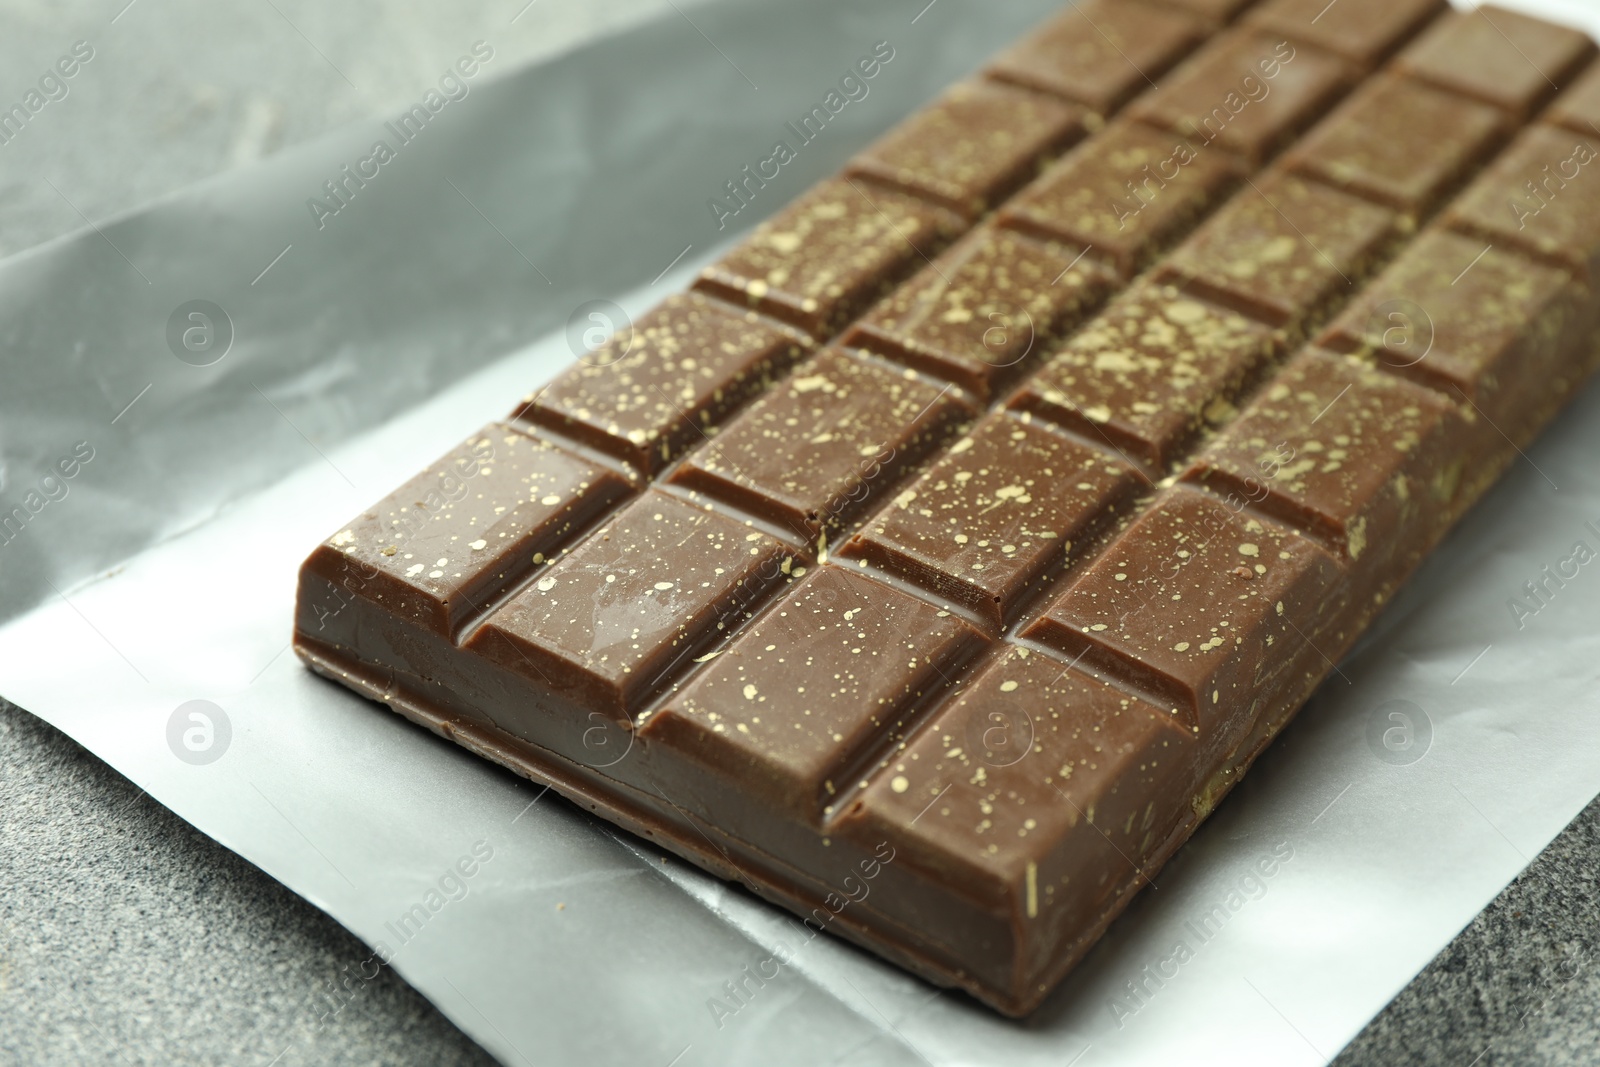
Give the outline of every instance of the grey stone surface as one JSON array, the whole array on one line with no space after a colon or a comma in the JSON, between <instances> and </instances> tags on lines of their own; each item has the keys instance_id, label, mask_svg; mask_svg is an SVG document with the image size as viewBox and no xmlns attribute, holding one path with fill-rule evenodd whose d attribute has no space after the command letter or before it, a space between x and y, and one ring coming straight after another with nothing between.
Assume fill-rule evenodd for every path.
<instances>
[{"instance_id":1,"label":"grey stone surface","mask_svg":"<svg viewBox=\"0 0 1600 1067\"><path fill-rule=\"evenodd\" d=\"M374 1064L485 1065L495 1062L392 971L385 969L370 981L357 978L372 952L320 910L185 822L57 730L0 700L0 1064L278 1064ZM341 992L347 979L357 995Z\"/></svg>"},{"instance_id":2,"label":"grey stone surface","mask_svg":"<svg viewBox=\"0 0 1600 1067\"><path fill-rule=\"evenodd\" d=\"M1600 1063L1600 800L1596 800L1380 1014L1335 1061L1336 1067L1400 1064L1478 1065L1545 1064L1576 1067Z\"/></svg>"},{"instance_id":3,"label":"grey stone surface","mask_svg":"<svg viewBox=\"0 0 1600 1067\"><path fill-rule=\"evenodd\" d=\"M56 730L0 702L0 1064L478 1064L490 1059L390 971L359 985L361 995L332 1017L330 994L370 953L326 915L182 821ZM498 72L669 7L667 0L464 0L426 6L401 0L235 0L0 0L0 109L18 101L78 39L90 42L96 55L17 136L0 145L0 255L20 251L416 95L476 39L492 43ZM1341 1067L1399 1064L1593 1064L1600 1056L1600 806L1599 801L1581 816L1337 1058Z\"/></svg>"}]
</instances>

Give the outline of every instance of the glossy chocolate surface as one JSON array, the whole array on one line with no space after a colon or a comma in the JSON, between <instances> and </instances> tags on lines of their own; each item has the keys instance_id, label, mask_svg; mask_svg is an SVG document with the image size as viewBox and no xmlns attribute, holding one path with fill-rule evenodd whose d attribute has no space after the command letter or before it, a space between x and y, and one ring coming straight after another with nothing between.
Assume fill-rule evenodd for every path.
<instances>
[{"instance_id":1,"label":"glossy chocolate surface","mask_svg":"<svg viewBox=\"0 0 1600 1067\"><path fill-rule=\"evenodd\" d=\"M1326 0L1266 0L1250 11L1245 20L1248 25L1337 54L1365 69L1371 68L1424 25L1450 8L1444 0L1340 0L1331 4Z\"/></svg>"},{"instance_id":2,"label":"glossy chocolate surface","mask_svg":"<svg viewBox=\"0 0 1600 1067\"><path fill-rule=\"evenodd\" d=\"M813 346L805 335L748 311L740 311L696 292L673 296L521 403L513 417L547 426L647 472L657 471L689 447L715 433L722 418L765 390Z\"/></svg>"},{"instance_id":3,"label":"glossy chocolate surface","mask_svg":"<svg viewBox=\"0 0 1600 1067\"><path fill-rule=\"evenodd\" d=\"M1543 335L1558 336L1583 301L1569 273L1476 238L1440 229L1423 233L1345 309L1322 336L1323 346L1357 355L1447 392L1476 400L1534 371L1526 361L1536 356L1526 349Z\"/></svg>"},{"instance_id":4,"label":"glossy chocolate surface","mask_svg":"<svg viewBox=\"0 0 1600 1067\"><path fill-rule=\"evenodd\" d=\"M993 82L977 81L960 84L852 160L846 173L872 178L941 203L967 217L979 216L1036 174L1041 162L1080 140L1086 131L1084 109L1037 93Z\"/></svg>"},{"instance_id":5,"label":"glossy chocolate surface","mask_svg":"<svg viewBox=\"0 0 1600 1067\"><path fill-rule=\"evenodd\" d=\"M1542 118L1546 122L1561 125L1582 135L1600 137L1600 65L1591 65L1585 74L1576 80L1554 103Z\"/></svg>"},{"instance_id":6,"label":"glossy chocolate surface","mask_svg":"<svg viewBox=\"0 0 1600 1067\"><path fill-rule=\"evenodd\" d=\"M1070 7L1000 55L988 70L991 77L1053 94L1081 104L1101 119L1143 90L1192 49L1204 35L1202 23L1179 12L1134 0L1088 0Z\"/></svg>"},{"instance_id":7,"label":"glossy chocolate surface","mask_svg":"<svg viewBox=\"0 0 1600 1067\"><path fill-rule=\"evenodd\" d=\"M1252 506L1314 536L1353 563L1373 554L1387 557L1405 544L1407 532L1451 504L1460 480L1452 449L1461 439L1466 425L1458 410L1439 395L1360 360L1309 349L1297 355L1228 428L1202 450L1184 479L1206 486L1226 500Z\"/></svg>"},{"instance_id":8,"label":"glossy chocolate surface","mask_svg":"<svg viewBox=\"0 0 1600 1067\"><path fill-rule=\"evenodd\" d=\"M867 559L884 571L905 576L938 597L963 605L997 628L1014 617L1024 598L1064 564L1074 547L1112 516L1115 510L1143 481L1134 468L1024 415L996 411L950 447L923 475L901 492L841 552L845 557Z\"/></svg>"},{"instance_id":9,"label":"glossy chocolate surface","mask_svg":"<svg viewBox=\"0 0 1600 1067\"><path fill-rule=\"evenodd\" d=\"M1103 314L1073 336L1012 401L1015 407L1044 417L1153 470L1165 469L1181 448L1207 423L1221 423L1232 414L1231 401L1283 349L1282 335L1265 324L1192 297L1173 286L1141 282L1111 304Z\"/></svg>"},{"instance_id":10,"label":"glossy chocolate surface","mask_svg":"<svg viewBox=\"0 0 1600 1067\"><path fill-rule=\"evenodd\" d=\"M1525 131L1479 178L1452 207L1446 221L1451 226L1527 252L1560 265L1591 282L1600 277L1600 135L1587 136L1555 126L1536 126Z\"/></svg>"},{"instance_id":11,"label":"glossy chocolate surface","mask_svg":"<svg viewBox=\"0 0 1600 1067\"><path fill-rule=\"evenodd\" d=\"M941 250L962 227L961 217L947 208L857 178L846 177L823 182L761 226L740 247L702 274L696 289L794 325L818 339L826 339L902 278Z\"/></svg>"},{"instance_id":12,"label":"glossy chocolate surface","mask_svg":"<svg viewBox=\"0 0 1600 1067\"><path fill-rule=\"evenodd\" d=\"M1362 197L1385 204L1415 220L1425 216L1500 144L1506 116L1498 109L1410 78L1390 76L1372 80L1295 148L1287 159L1289 167Z\"/></svg>"},{"instance_id":13,"label":"glossy chocolate surface","mask_svg":"<svg viewBox=\"0 0 1600 1067\"><path fill-rule=\"evenodd\" d=\"M632 503L573 552L547 567L471 636L468 648L594 710L621 718L640 709L641 698L664 673L695 655L706 642L737 624L775 586L789 579L793 557L776 539L708 509L653 490Z\"/></svg>"},{"instance_id":14,"label":"glossy chocolate surface","mask_svg":"<svg viewBox=\"0 0 1600 1067\"><path fill-rule=\"evenodd\" d=\"M1213 28L1235 18L1243 11L1250 7L1257 0L1156 0L1163 6L1193 14L1206 20Z\"/></svg>"},{"instance_id":15,"label":"glossy chocolate surface","mask_svg":"<svg viewBox=\"0 0 1600 1067\"><path fill-rule=\"evenodd\" d=\"M803 543L838 531L876 496L893 484L898 473L940 444L970 412L948 388L843 350L829 349L797 370L796 374L762 398L678 469L671 482L703 492L776 524Z\"/></svg>"},{"instance_id":16,"label":"glossy chocolate surface","mask_svg":"<svg viewBox=\"0 0 1600 1067\"><path fill-rule=\"evenodd\" d=\"M1341 57L1270 32L1242 28L1223 37L1172 73L1160 86L1131 106L1128 113L1138 120L1168 129L1188 138L1198 151L1216 150L1242 157L1251 167L1258 167L1319 117L1340 96L1354 76L1354 67Z\"/></svg>"},{"instance_id":17,"label":"glossy chocolate surface","mask_svg":"<svg viewBox=\"0 0 1600 1067\"><path fill-rule=\"evenodd\" d=\"M1159 276L1195 294L1298 336L1327 308L1351 294L1398 237L1399 221L1394 212L1321 184L1282 174L1250 183L1161 265Z\"/></svg>"},{"instance_id":18,"label":"glossy chocolate surface","mask_svg":"<svg viewBox=\"0 0 1600 1067\"><path fill-rule=\"evenodd\" d=\"M1477 98L1522 121L1569 83L1595 53L1595 43L1582 33L1491 4L1485 4L1468 11L1455 12L1437 22L1399 56L1396 65L1400 71L1468 97Z\"/></svg>"},{"instance_id":19,"label":"glossy chocolate surface","mask_svg":"<svg viewBox=\"0 0 1600 1067\"><path fill-rule=\"evenodd\" d=\"M1217 498L1182 486L1167 492L1065 591L1027 635L1148 690L1159 710L1189 733L1209 737L1238 719L1237 709L1256 701L1260 682L1286 663L1295 636L1322 633L1339 609L1337 564L1322 548L1293 528L1235 510Z\"/></svg>"},{"instance_id":20,"label":"glossy chocolate surface","mask_svg":"<svg viewBox=\"0 0 1600 1067\"><path fill-rule=\"evenodd\" d=\"M555 445L501 424L490 424L336 534L306 562L307 568L431 632L446 637L454 635L502 590L559 555L583 528L633 491L631 480ZM348 598L338 597L318 607L320 612L338 614Z\"/></svg>"},{"instance_id":21,"label":"glossy chocolate surface","mask_svg":"<svg viewBox=\"0 0 1600 1067\"><path fill-rule=\"evenodd\" d=\"M1011 201L998 213L998 225L1075 245L1104 262L1125 282L1186 232L1234 187L1242 173L1239 164L1226 153L1204 152L1179 135L1123 121L1069 155Z\"/></svg>"},{"instance_id":22,"label":"glossy chocolate surface","mask_svg":"<svg viewBox=\"0 0 1600 1067\"><path fill-rule=\"evenodd\" d=\"M1060 336L1078 327L1116 287L1115 278L1077 246L984 225L963 239L871 310L844 338L844 344L871 350L953 382L987 402L999 387L1033 366Z\"/></svg>"},{"instance_id":23,"label":"glossy chocolate surface","mask_svg":"<svg viewBox=\"0 0 1600 1067\"><path fill-rule=\"evenodd\" d=\"M982 642L977 632L951 613L831 564L815 569L784 601L726 647L687 688L650 716L641 735L645 741L682 749L742 792L766 798L798 820L820 827L849 796L873 752L902 737L911 715L930 695L949 687L956 665Z\"/></svg>"}]
</instances>

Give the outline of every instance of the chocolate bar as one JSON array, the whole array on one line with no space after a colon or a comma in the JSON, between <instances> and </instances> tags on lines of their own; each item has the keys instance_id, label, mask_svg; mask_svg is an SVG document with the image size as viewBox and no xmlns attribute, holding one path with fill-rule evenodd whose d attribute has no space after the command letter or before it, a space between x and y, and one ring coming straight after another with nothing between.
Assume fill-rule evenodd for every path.
<instances>
[{"instance_id":1,"label":"chocolate bar","mask_svg":"<svg viewBox=\"0 0 1600 1067\"><path fill-rule=\"evenodd\" d=\"M301 570L294 647L311 668L834 933L1015 1016L1033 1010L1241 777L1420 562L1600 363L1600 64L1583 34L1493 7L1453 13L1439 0L1086 0L1045 24L757 229L696 281L317 547Z\"/></svg>"}]
</instances>

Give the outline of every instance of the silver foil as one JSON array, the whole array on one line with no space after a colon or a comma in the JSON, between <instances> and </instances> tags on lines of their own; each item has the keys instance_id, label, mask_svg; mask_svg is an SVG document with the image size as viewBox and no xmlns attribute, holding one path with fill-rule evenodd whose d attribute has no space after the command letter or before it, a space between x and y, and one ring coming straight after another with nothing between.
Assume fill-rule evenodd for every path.
<instances>
[{"instance_id":1,"label":"silver foil","mask_svg":"<svg viewBox=\"0 0 1600 1067\"><path fill-rule=\"evenodd\" d=\"M307 990L307 1026L352 1009L381 957L507 1064L979 1064L1316 1062L1330 1057L1565 825L1600 788L1600 561L1549 584L1581 542L1600 552L1600 387L1591 387L1470 516L1240 786L1038 1014L1018 1023L924 984L717 881L302 669L288 650L295 568L314 543L572 359L567 317L587 301L610 298L634 314L685 282L718 248L1053 8L1053 4L769 2L706 5L528 68L476 76L330 217L306 205L392 133L388 114L0 264L0 507L39 504L0 552L0 693L70 734L179 814L319 905L381 953L352 962L336 996ZM896 56L725 230L707 205L882 40ZM1519 6L1600 31L1590 5L1524 0Z\"/></svg>"}]
</instances>

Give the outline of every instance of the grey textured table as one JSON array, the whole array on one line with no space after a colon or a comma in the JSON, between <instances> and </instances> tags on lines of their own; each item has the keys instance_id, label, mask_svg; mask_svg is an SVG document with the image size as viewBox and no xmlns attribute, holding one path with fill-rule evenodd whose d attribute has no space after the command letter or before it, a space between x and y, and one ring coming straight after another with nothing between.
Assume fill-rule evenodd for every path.
<instances>
[{"instance_id":1,"label":"grey textured table","mask_svg":"<svg viewBox=\"0 0 1600 1067\"><path fill-rule=\"evenodd\" d=\"M392 972L360 985L363 995L336 1013L330 992L369 952L326 915L169 812L65 736L18 709L0 703L0 1064L344 1063L465 1064L492 1061ZM0 151L0 254L14 253L404 99L477 38L492 40L502 70L667 7L671 0L467 0L427 9L379 0L218 3L213 0L0 0L0 101L17 98L78 39L96 49L65 99L53 102ZM1600 804L1596 801L1341 1054L1338 1064L1593 1064L1600 1058Z\"/></svg>"}]
</instances>

